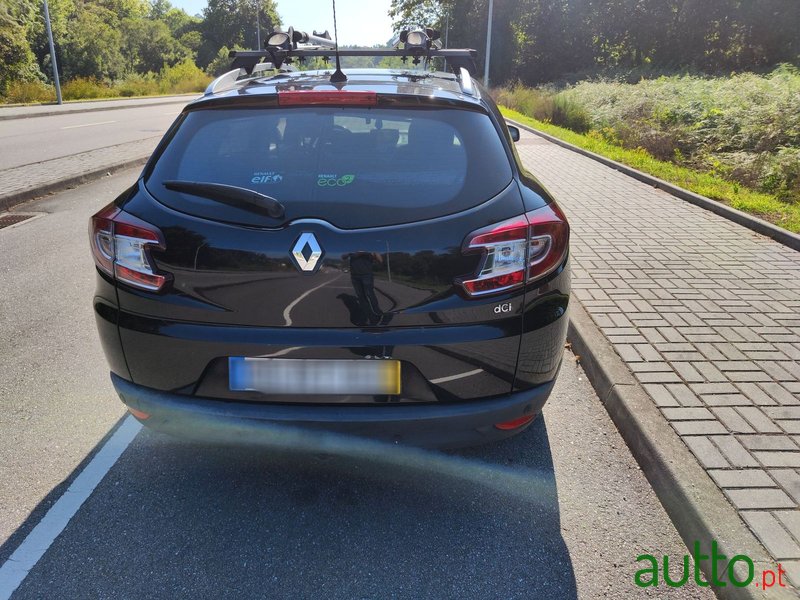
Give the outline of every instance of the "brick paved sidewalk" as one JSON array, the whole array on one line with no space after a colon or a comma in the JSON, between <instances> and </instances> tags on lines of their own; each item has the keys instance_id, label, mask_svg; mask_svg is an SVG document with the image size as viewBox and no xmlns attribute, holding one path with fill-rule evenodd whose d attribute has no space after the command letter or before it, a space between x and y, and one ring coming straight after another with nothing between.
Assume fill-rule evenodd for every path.
<instances>
[{"instance_id":1,"label":"brick paved sidewalk","mask_svg":"<svg viewBox=\"0 0 800 600\"><path fill-rule=\"evenodd\" d=\"M121 164L144 159L152 153L161 137L160 135L154 137L85 152L32 164L0 170L0 208L4 206L4 199L15 198L20 194L30 193L32 198L36 191L44 186L55 185L62 181L80 177L97 170L112 169Z\"/></svg>"},{"instance_id":2,"label":"brick paved sidewalk","mask_svg":"<svg viewBox=\"0 0 800 600\"><path fill-rule=\"evenodd\" d=\"M524 162L554 194L569 217L572 228L573 291L575 295L673 427L774 558L780 560L796 584L800 582L800 352L800 254L732 222L637 181L599 163L524 131L518 149Z\"/></svg>"}]
</instances>

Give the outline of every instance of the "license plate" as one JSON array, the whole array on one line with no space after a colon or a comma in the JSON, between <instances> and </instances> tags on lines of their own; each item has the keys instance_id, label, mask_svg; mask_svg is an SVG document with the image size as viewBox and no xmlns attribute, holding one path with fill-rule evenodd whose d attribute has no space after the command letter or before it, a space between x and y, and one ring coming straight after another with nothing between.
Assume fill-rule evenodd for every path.
<instances>
[{"instance_id":1,"label":"license plate","mask_svg":"<svg viewBox=\"0 0 800 600\"><path fill-rule=\"evenodd\" d=\"M396 395L401 393L401 362L394 360L359 360L276 359L270 358L229 357L229 386L232 391L255 391L272 394L347 395L361 394L366 395Z\"/></svg>"}]
</instances>

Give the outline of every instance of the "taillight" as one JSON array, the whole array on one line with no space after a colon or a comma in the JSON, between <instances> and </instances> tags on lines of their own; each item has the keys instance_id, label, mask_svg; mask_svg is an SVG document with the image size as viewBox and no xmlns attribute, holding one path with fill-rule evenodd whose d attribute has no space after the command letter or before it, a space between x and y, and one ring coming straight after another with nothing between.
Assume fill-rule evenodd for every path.
<instances>
[{"instance_id":1,"label":"taillight","mask_svg":"<svg viewBox=\"0 0 800 600\"><path fill-rule=\"evenodd\" d=\"M482 252L483 256L477 274L472 278L457 281L471 297L507 291L536 281L553 272L563 261L567 252L569 237L569 226L563 213L554 202L541 208L499 223L478 230L467 236L463 248L464 253Z\"/></svg>"},{"instance_id":2,"label":"taillight","mask_svg":"<svg viewBox=\"0 0 800 600\"><path fill-rule=\"evenodd\" d=\"M339 105L362 106L373 106L377 104L377 93L373 91L362 91L300 90L287 90L278 92L278 105L283 106L316 105Z\"/></svg>"},{"instance_id":3,"label":"taillight","mask_svg":"<svg viewBox=\"0 0 800 600\"><path fill-rule=\"evenodd\" d=\"M161 290L168 280L169 275L156 272L149 254L151 248L165 249L163 236L157 228L110 204L91 217L89 231L92 254L98 268L118 281L140 289L155 291Z\"/></svg>"}]
</instances>

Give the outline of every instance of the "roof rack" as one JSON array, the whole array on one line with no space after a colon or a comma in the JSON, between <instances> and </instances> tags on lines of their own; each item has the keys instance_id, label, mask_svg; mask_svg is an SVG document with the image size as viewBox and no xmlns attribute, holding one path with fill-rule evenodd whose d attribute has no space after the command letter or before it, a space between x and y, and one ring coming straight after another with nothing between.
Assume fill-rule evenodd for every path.
<instances>
[{"instance_id":1,"label":"roof rack","mask_svg":"<svg viewBox=\"0 0 800 600\"><path fill-rule=\"evenodd\" d=\"M232 68L243 68L249 76L262 59L269 59L278 70L282 65L310 58L320 57L326 60L336 55L343 57L400 57L404 62L411 58L414 65L439 57L444 58L447 65L459 77L463 69L470 73L476 73L477 51L472 49L442 49L439 41L440 33L430 28L411 31L402 31L396 38L392 48L376 49L337 49L328 32L308 34L290 27L287 32L275 31L266 39L264 50L231 51L228 56L233 59Z\"/></svg>"}]
</instances>

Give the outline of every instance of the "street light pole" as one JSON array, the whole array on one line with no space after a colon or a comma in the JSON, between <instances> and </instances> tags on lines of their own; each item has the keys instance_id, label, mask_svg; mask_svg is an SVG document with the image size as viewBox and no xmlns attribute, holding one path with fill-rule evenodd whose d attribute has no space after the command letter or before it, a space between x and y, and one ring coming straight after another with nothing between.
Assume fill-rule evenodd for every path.
<instances>
[{"instance_id":1,"label":"street light pole","mask_svg":"<svg viewBox=\"0 0 800 600\"><path fill-rule=\"evenodd\" d=\"M487 35L484 75L483 80L484 87L488 87L489 79L489 71L491 52L492 25L493 17L493 0L489 0Z\"/></svg>"},{"instance_id":2,"label":"street light pole","mask_svg":"<svg viewBox=\"0 0 800 600\"><path fill-rule=\"evenodd\" d=\"M44 0L44 11L46 26L46 30L49 43L50 54L57 99L57 104L62 105L62 99L59 75L51 26L50 14L47 0Z\"/></svg>"},{"instance_id":3,"label":"street light pole","mask_svg":"<svg viewBox=\"0 0 800 600\"><path fill-rule=\"evenodd\" d=\"M256 0L256 12L257 34L257 49L261 51L261 42L260 19L260 9L259 0Z\"/></svg>"}]
</instances>

